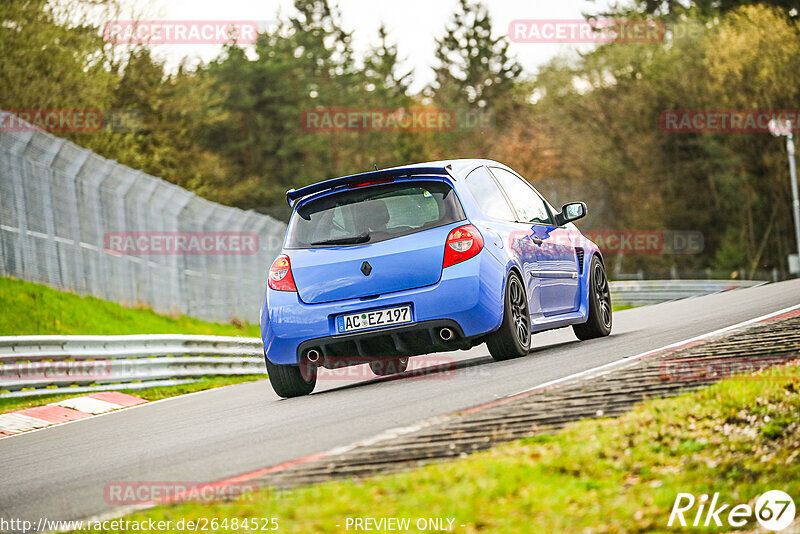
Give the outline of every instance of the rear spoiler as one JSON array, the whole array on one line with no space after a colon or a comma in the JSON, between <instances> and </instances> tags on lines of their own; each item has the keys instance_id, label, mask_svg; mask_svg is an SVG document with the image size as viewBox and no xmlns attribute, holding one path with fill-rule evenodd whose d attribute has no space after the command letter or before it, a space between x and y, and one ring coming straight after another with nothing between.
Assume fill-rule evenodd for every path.
<instances>
[{"instance_id":1,"label":"rear spoiler","mask_svg":"<svg viewBox=\"0 0 800 534\"><path fill-rule=\"evenodd\" d=\"M327 180L298 189L290 189L286 194L288 204L293 207L296 202L301 199L311 195L354 183L392 178L397 178L414 176L419 175L441 175L446 174L454 178L450 164L439 167L417 167L393 169L379 170Z\"/></svg>"}]
</instances>

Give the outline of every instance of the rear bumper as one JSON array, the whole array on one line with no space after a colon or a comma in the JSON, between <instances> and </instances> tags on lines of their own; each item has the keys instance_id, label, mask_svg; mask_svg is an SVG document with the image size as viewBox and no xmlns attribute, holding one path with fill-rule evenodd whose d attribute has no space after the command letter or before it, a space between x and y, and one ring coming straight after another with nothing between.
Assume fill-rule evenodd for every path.
<instances>
[{"instance_id":1,"label":"rear bumper","mask_svg":"<svg viewBox=\"0 0 800 534\"><path fill-rule=\"evenodd\" d=\"M300 351L313 347L329 346L334 350L348 350L345 345L333 346L340 341L350 342L357 337L374 340L362 344L360 351L365 355L375 351L374 356L397 354L392 348L397 346L389 335L393 331L427 331L427 321L434 327L444 320L452 322L441 326L451 326L460 340L476 337L495 330L502 319L502 299L502 276L488 274L496 268L485 263L497 261L490 255L483 253L470 260L444 269L440 281L431 286L392 293L369 299L353 299L321 304L307 304L300 301L297 293L276 291L267 289L261 311L261 329L265 352L270 361L277 364L297 364ZM335 319L338 315L401 305L412 305L413 323L398 326L377 328L346 335L337 333ZM448 349L431 343L429 349L421 352L417 341L410 341L407 354L434 352ZM357 351L352 356L359 356L359 349L354 342L349 346ZM415 333L413 338L425 339Z\"/></svg>"},{"instance_id":2,"label":"rear bumper","mask_svg":"<svg viewBox=\"0 0 800 534\"><path fill-rule=\"evenodd\" d=\"M377 329L370 331L330 336L309 340L300 344L297 351L299 357L311 348L318 350L325 360L336 360L341 359L348 361L368 360L380 357L410 356L469 347L470 339L465 337L460 327L455 321L448 319L435 319L415 323ZM447 341L440 338L440 331L446 327L453 332L453 338Z\"/></svg>"}]
</instances>

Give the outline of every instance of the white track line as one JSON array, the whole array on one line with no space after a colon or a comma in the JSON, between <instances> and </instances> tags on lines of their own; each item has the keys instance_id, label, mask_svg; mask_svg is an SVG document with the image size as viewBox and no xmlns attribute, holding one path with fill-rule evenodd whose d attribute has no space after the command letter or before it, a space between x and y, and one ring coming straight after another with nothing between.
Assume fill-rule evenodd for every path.
<instances>
[{"instance_id":1,"label":"white track line","mask_svg":"<svg viewBox=\"0 0 800 534\"><path fill-rule=\"evenodd\" d=\"M502 399L513 397L534 390L583 376L587 374L637 360L652 354L684 345L691 342L712 337L795 310L800 308L799 304L704 334L679 342L622 359L559 379L543 383L516 394L510 395ZM386 430L373 437L343 446L333 448L319 455L325 457L347 452L361 446L374 444L403 435L411 433L440 422L445 419L446 415L433 417L410 425ZM154 507L158 503L143 503L115 508L104 513L90 517L88 521L115 519L133 512L146 510ZM131 407L131 409L150 404L172 400L179 397L173 397ZM258 471L242 474L237 477L246 480L248 475ZM195 395L207 392L212 390L205 390L188 395Z\"/></svg>"},{"instance_id":2,"label":"white track line","mask_svg":"<svg viewBox=\"0 0 800 534\"><path fill-rule=\"evenodd\" d=\"M218 387L166 398L150 401L116 410L98 414L91 417L78 419L61 423L53 424L49 426L7 436L0 437L0 441L33 434L40 431L71 424L95 420L100 417L104 417L121 413L131 410L175 400L203 394L222 389ZM244 382L224 387L234 387L252 383L250 382Z\"/></svg>"},{"instance_id":3,"label":"white track line","mask_svg":"<svg viewBox=\"0 0 800 534\"><path fill-rule=\"evenodd\" d=\"M679 342L668 345L629 357L624 357L619 360L561 378L540 384L519 392L501 398L510 398L541 388L546 387L584 376L642 358L655 353L684 345L691 342L708 338L780 315L800 308L800 303L768 314L707 333ZM74 420L7 436L0 437L0 441L27 436L45 430L69 424L73 424L95 420L99 417L104 417L144 407L208 393L223 388L214 388L178 396L161 399L97 415L92 417ZM406 433L417 425L411 425L385 431L379 436L388 436L394 433ZM243 383L225 387L233 387L242 386L247 383ZM351 448L347 445L340 448Z\"/></svg>"},{"instance_id":4,"label":"white track line","mask_svg":"<svg viewBox=\"0 0 800 534\"><path fill-rule=\"evenodd\" d=\"M751 324L760 322L770 318L790 312L800 308L800 303L753 319L748 320L681 341L667 345L632 356L626 356L618 360L590 369L586 370L561 378L546 382L507 396L503 398L514 397L538 389L547 387L570 380L582 377L586 375L617 366L629 362L644 358L650 355L683 346L692 342L717 337L730 331L742 328Z\"/></svg>"},{"instance_id":5,"label":"white track line","mask_svg":"<svg viewBox=\"0 0 800 534\"><path fill-rule=\"evenodd\" d=\"M618 366L624 363L630 363L649 355L685 345L694 341L711 338L800 308L799 304L752 319L710 332L679 342L641 353L631 357L624 357L613 362L555 380L543 383L515 394L504 397L498 400L509 399L536 389L543 388L592 373ZM333 448L319 455L325 457L341 454L366 445L371 445L414 432L441 422L447 418L446 414L426 419L411 425L389 429L382 432L373 437L346 445ZM142 503L113 509L89 519L93 521L97 520L116 519L133 512L146 510L154 507L158 503ZM246 481L248 476L259 471L258 470L236 476ZM495 403L489 402L486 407ZM453 413L458 413L467 410L461 410Z\"/></svg>"}]
</instances>

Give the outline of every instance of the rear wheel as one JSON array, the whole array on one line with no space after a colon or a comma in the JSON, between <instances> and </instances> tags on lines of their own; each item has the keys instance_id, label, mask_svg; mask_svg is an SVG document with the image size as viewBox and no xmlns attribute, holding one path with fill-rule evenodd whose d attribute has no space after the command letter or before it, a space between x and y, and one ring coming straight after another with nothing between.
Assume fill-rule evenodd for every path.
<instances>
[{"instance_id":1,"label":"rear wheel","mask_svg":"<svg viewBox=\"0 0 800 534\"><path fill-rule=\"evenodd\" d=\"M406 371L408 365L409 359L407 356L402 358L373 360L369 362L370 368L375 375L381 376L385 376L402 373Z\"/></svg>"},{"instance_id":2,"label":"rear wheel","mask_svg":"<svg viewBox=\"0 0 800 534\"><path fill-rule=\"evenodd\" d=\"M272 363L268 358L265 358L269 381L276 394L285 398L297 397L309 394L313 391L316 383L316 367L309 365L281 365Z\"/></svg>"},{"instance_id":3,"label":"rear wheel","mask_svg":"<svg viewBox=\"0 0 800 534\"><path fill-rule=\"evenodd\" d=\"M574 334L581 340L603 337L610 334L612 325L612 309L609 286L604 265L597 256L594 256L591 263L588 295L589 305L589 316L586 323L573 325Z\"/></svg>"},{"instance_id":4,"label":"rear wheel","mask_svg":"<svg viewBox=\"0 0 800 534\"><path fill-rule=\"evenodd\" d=\"M487 345L492 358L499 361L525 356L529 351L531 338L530 331L530 316L528 310L526 291L522 282L516 272L510 272L506 286L504 305L504 316L499 329L487 337Z\"/></svg>"}]
</instances>

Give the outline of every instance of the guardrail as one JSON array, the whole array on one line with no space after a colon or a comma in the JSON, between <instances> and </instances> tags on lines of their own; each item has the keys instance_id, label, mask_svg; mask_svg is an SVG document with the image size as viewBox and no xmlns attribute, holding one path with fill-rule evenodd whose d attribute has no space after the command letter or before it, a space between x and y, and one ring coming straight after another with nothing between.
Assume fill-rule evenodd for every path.
<instances>
[{"instance_id":1,"label":"guardrail","mask_svg":"<svg viewBox=\"0 0 800 534\"><path fill-rule=\"evenodd\" d=\"M722 292L737 289L762 285L768 282L763 281L743 280L632 280L610 282L611 297L613 304L645 305Z\"/></svg>"},{"instance_id":2,"label":"guardrail","mask_svg":"<svg viewBox=\"0 0 800 534\"><path fill-rule=\"evenodd\" d=\"M266 373L262 344L259 338L180 335L164 335L90 336L16 336L0 337L0 397L16 397L58 393L116 389L134 389L191 382L203 376L217 376Z\"/></svg>"},{"instance_id":3,"label":"guardrail","mask_svg":"<svg viewBox=\"0 0 800 534\"><path fill-rule=\"evenodd\" d=\"M181 335L163 335L95 336L16 336L0 337L0 398L113 389L131 389L187 383L204 376L259 374L266 372L262 344L260 338ZM722 280L639 280L610 282L612 299L616 304L651 304L764 284L760 281Z\"/></svg>"}]
</instances>

